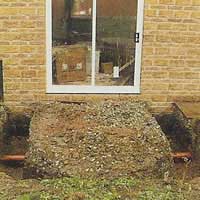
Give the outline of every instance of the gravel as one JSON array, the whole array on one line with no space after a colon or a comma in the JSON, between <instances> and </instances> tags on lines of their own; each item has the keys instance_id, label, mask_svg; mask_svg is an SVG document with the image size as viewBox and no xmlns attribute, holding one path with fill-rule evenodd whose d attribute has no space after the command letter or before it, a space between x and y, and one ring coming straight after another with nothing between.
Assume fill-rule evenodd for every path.
<instances>
[{"instance_id":1,"label":"gravel","mask_svg":"<svg viewBox=\"0 0 200 200\"><path fill-rule=\"evenodd\" d=\"M142 102L120 101L122 102L107 101L99 103L91 103L71 104L53 103L39 106L34 115L31 121L30 130L30 148L27 154L26 164L27 168L34 170L37 175L44 177L50 177L73 176L103 178L111 178L131 176L141 176L160 175L169 170L171 166L170 147L169 143L157 122L148 111L146 104Z\"/></svg>"}]
</instances>

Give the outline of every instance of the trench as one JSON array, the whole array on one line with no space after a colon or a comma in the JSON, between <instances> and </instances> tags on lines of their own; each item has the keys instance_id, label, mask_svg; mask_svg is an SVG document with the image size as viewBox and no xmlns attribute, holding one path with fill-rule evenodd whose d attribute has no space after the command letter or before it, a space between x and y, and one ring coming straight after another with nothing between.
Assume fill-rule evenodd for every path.
<instances>
[{"instance_id":1,"label":"trench","mask_svg":"<svg viewBox=\"0 0 200 200\"><path fill-rule=\"evenodd\" d=\"M29 146L28 142L30 121L31 117L24 114L9 113L7 122L4 124L2 132L3 134L1 138L0 145L0 155L2 159L5 155L25 155L28 150ZM22 161L15 161L11 160L9 161L0 161L0 172L3 172L7 174L16 179L23 179L24 177L24 162Z\"/></svg>"},{"instance_id":2,"label":"trench","mask_svg":"<svg viewBox=\"0 0 200 200\"><path fill-rule=\"evenodd\" d=\"M192 150L192 137L190 133L190 132L181 121L177 116L176 113L166 113L168 114L164 114L156 115L155 117L163 132L166 136L169 141L171 148L173 152L187 152Z\"/></svg>"},{"instance_id":3,"label":"trench","mask_svg":"<svg viewBox=\"0 0 200 200\"><path fill-rule=\"evenodd\" d=\"M184 173L186 173L188 179L192 179L196 177L199 177L200 171L200 162L198 158L194 157L193 151L194 147L193 141L193 137L190 130L185 126L183 122L178 116L176 112L172 112L172 113L159 114L159 115L154 116L168 140L169 141L172 152L186 152L191 153L192 156L191 159L187 160L183 157L180 159L174 159L174 164L173 173L172 171L173 176L178 178L182 178Z\"/></svg>"}]
</instances>

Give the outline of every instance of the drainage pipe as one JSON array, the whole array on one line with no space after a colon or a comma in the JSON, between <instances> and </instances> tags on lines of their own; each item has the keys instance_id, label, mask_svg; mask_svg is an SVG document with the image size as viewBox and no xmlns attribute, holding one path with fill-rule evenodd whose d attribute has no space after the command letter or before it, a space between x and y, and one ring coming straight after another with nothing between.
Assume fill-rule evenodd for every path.
<instances>
[{"instance_id":1,"label":"drainage pipe","mask_svg":"<svg viewBox=\"0 0 200 200\"><path fill-rule=\"evenodd\" d=\"M0 158L0 161L24 161L25 159L25 155L4 155L4 156Z\"/></svg>"}]
</instances>

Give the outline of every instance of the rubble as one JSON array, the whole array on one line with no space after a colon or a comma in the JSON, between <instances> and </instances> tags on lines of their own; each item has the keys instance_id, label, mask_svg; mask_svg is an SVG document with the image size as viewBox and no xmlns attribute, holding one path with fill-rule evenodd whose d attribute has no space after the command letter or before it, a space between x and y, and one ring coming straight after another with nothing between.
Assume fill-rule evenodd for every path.
<instances>
[{"instance_id":1,"label":"rubble","mask_svg":"<svg viewBox=\"0 0 200 200\"><path fill-rule=\"evenodd\" d=\"M30 148L26 156L26 166L30 169L35 169L36 173L43 177L76 176L84 177L111 178L137 175L148 176L154 174L161 174L167 171L171 167L170 146L168 141L156 121L147 110L145 103L141 102L118 102L106 101L108 102L94 103L70 104L54 103L41 106L37 109L31 121L30 128Z\"/></svg>"}]
</instances>

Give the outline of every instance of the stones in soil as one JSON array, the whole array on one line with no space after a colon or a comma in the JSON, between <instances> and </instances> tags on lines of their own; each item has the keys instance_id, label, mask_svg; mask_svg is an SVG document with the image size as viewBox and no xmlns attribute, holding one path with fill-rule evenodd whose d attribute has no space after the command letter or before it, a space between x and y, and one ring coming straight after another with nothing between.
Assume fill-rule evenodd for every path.
<instances>
[{"instance_id":1,"label":"stones in soil","mask_svg":"<svg viewBox=\"0 0 200 200\"><path fill-rule=\"evenodd\" d=\"M110 101L95 103L70 104L54 103L39 106L32 118L30 126L30 147L26 157L26 167L33 170L42 177L75 176L97 178L111 178L131 176L145 176L162 174L170 169L172 163L170 155L171 150L169 143L157 122L148 111L146 104L142 102L131 102L123 101L119 102Z\"/></svg>"}]
</instances>

